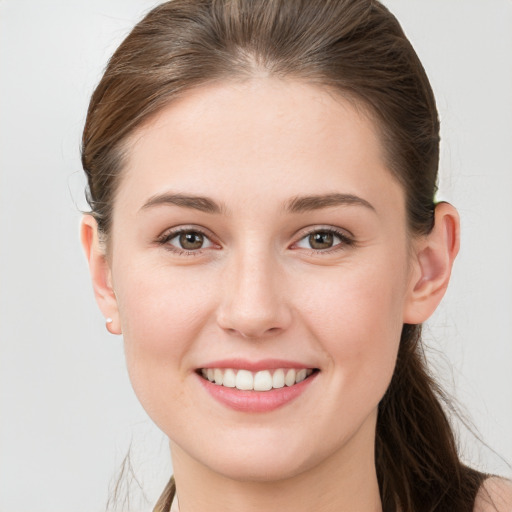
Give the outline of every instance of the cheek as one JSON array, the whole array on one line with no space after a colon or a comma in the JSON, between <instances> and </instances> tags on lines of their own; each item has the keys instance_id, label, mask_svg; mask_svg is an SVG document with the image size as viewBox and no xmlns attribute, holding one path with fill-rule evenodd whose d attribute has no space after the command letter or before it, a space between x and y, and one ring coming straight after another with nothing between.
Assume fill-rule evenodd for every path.
<instances>
[{"instance_id":1,"label":"cheek","mask_svg":"<svg viewBox=\"0 0 512 512\"><path fill-rule=\"evenodd\" d=\"M392 266L367 265L348 271L341 272L337 278L322 281L322 287L307 287L310 291L305 299L303 310L308 312L306 320L309 329L321 344L333 371L330 373L334 386L344 390L345 397L355 408L361 402L377 404L389 384L395 365L403 322L403 307L406 290L406 280L402 272L398 277Z\"/></svg>"},{"instance_id":2,"label":"cheek","mask_svg":"<svg viewBox=\"0 0 512 512\"><path fill-rule=\"evenodd\" d=\"M189 354L210 316L211 291L201 275L193 276L164 266L160 268L140 262L127 268L118 268L119 279L115 282L123 334L127 367L134 390L147 413L156 420L162 415L161 406L162 397L184 410L188 408L190 403L183 395L183 383L190 370Z\"/></svg>"},{"instance_id":3,"label":"cheek","mask_svg":"<svg viewBox=\"0 0 512 512\"><path fill-rule=\"evenodd\" d=\"M187 272L188 269L173 268L165 265L156 266L148 262L122 269L120 273L124 278L115 287L119 290L118 301L123 331L127 344L134 350L147 351L149 356L157 358L174 352L178 361L180 354L185 352L204 322L208 311L212 309L211 302L212 282L199 272Z\"/></svg>"}]
</instances>

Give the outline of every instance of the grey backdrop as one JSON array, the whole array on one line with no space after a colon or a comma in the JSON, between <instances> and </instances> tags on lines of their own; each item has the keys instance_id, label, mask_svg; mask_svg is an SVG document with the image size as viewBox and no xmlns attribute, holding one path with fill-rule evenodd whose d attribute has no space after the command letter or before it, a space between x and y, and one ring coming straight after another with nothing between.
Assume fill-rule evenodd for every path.
<instances>
[{"instance_id":1,"label":"grey backdrop","mask_svg":"<svg viewBox=\"0 0 512 512\"><path fill-rule=\"evenodd\" d=\"M111 482L130 444L135 472L145 490L147 503L135 484L133 510L148 510L170 472L166 441L146 417L134 397L125 372L121 339L108 335L95 304L78 239L79 210L85 208L78 148L88 100L108 57L136 20L157 2L149 0L0 0L0 512L91 512L104 510ZM385 3L397 14L422 59L436 91L442 123L441 197L454 203L461 213L463 242L449 293L426 331L432 357L447 388L459 398L486 443L512 462L512 91L512 2L508 0L390 0ZM507 471L506 465L495 455L464 433L461 440L470 461L491 471Z\"/></svg>"}]
</instances>

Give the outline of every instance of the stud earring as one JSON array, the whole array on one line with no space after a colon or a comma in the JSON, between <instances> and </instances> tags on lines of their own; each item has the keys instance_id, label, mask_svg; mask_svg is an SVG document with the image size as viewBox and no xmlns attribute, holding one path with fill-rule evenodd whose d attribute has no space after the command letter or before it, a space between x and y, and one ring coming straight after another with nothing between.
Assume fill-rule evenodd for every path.
<instances>
[{"instance_id":1,"label":"stud earring","mask_svg":"<svg viewBox=\"0 0 512 512\"><path fill-rule=\"evenodd\" d=\"M105 319L106 327L107 331L111 333L112 334L117 334L110 329L112 329L111 324L113 323L113 319L109 317Z\"/></svg>"}]
</instances>

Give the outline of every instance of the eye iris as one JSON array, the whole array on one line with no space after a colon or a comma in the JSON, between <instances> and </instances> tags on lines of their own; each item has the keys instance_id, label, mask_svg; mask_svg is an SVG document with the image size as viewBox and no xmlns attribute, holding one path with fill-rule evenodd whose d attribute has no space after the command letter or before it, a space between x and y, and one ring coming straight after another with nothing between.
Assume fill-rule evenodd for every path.
<instances>
[{"instance_id":1,"label":"eye iris","mask_svg":"<svg viewBox=\"0 0 512 512\"><path fill-rule=\"evenodd\" d=\"M309 235L309 243L313 249L325 249L333 247L333 234L328 232L318 232Z\"/></svg>"},{"instance_id":2,"label":"eye iris","mask_svg":"<svg viewBox=\"0 0 512 512\"><path fill-rule=\"evenodd\" d=\"M182 248L189 250L195 249L199 249L203 245L204 239L203 235L199 233L191 232L185 232L180 234L179 241Z\"/></svg>"}]
</instances>

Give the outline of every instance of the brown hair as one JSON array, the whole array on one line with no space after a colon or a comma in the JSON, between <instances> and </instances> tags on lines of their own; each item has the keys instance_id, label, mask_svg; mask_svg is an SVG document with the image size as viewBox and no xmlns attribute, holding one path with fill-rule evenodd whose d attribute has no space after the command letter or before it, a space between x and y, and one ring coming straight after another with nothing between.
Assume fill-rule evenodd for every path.
<instances>
[{"instance_id":1,"label":"brown hair","mask_svg":"<svg viewBox=\"0 0 512 512\"><path fill-rule=\"evenodd\" d=\"M111 58L104 75L92 97L83 136L82 161L89 183L88 200L101 231L107 237L111 227L111 209L122 173L127 137L182 93L208 82L225 79L245 79L262 70L271 76L304 80L334 89L363 107L377 123L390 170L402 184L406 195L409 229L414 234L426 234L432 229L439 153L439 123L433 93L423 67L395 17L377 0L176 0L157 6L133 30ZM404 325L396 368L390 386L380 404L376 441L376 465L384 510L466 512L471 509L483 476L460 463L453 433L441 403L445 397L428 373L420 339L421 326Z\"/></svg>"}]
</instances>

